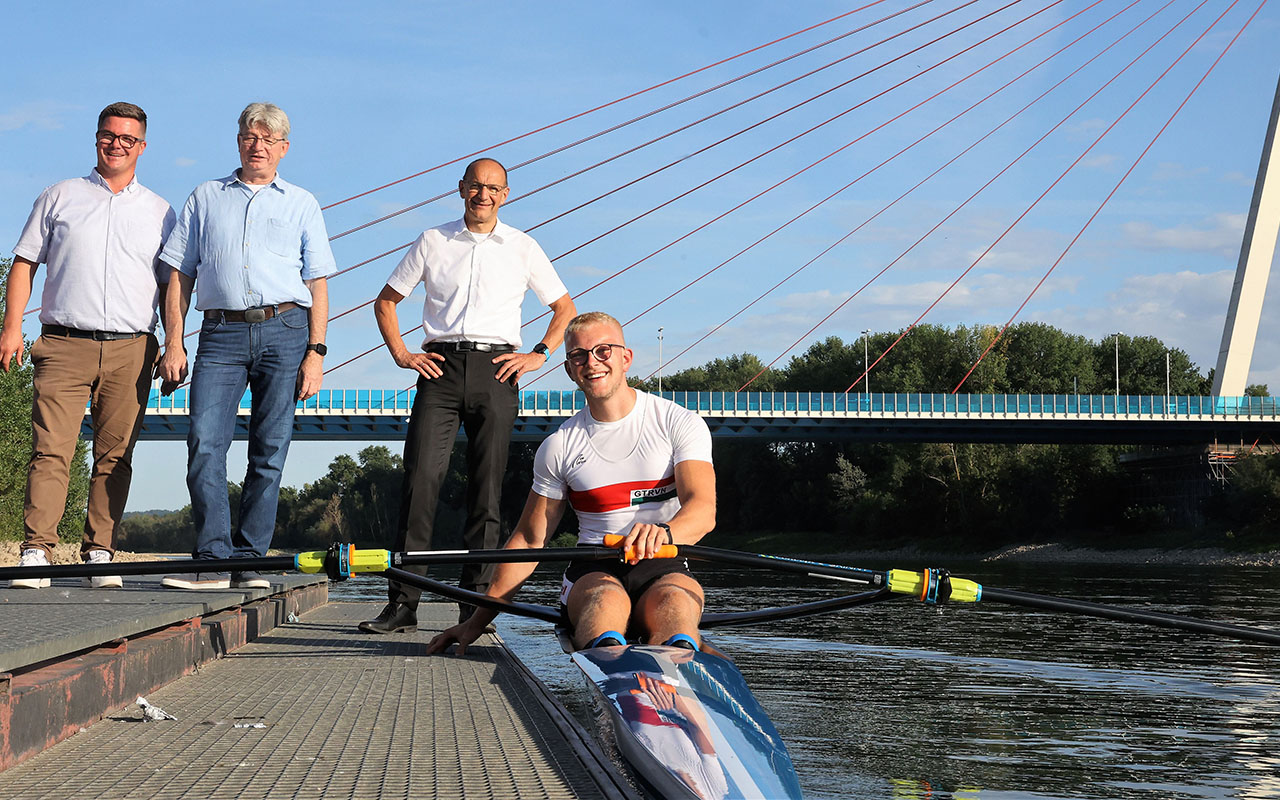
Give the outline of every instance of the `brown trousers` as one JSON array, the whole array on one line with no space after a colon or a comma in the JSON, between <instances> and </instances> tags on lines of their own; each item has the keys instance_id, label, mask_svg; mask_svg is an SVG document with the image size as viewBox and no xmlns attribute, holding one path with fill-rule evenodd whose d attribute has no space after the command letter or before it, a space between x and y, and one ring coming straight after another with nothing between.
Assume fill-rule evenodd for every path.
<instances>
[{"instance_id":1,"label":"brown trousers","mask_svg":"<svg viewBox=\"0 0 1280 800\"><path fill-rule=\"evenodd\" d=\"M101 341L43 334L32 347L30 355L34 370L33 431L33 453L29 466L24 514L25 546L50 550L58 541L58 528L67 500L70 470L87 403L91 411L93 432L93 458L82 554L98 548L113 554L114 532L124 512L132 477L131 455L140 431L158 346L156 338L149 334L131 340Z\"/></svg>"}]
</instances>

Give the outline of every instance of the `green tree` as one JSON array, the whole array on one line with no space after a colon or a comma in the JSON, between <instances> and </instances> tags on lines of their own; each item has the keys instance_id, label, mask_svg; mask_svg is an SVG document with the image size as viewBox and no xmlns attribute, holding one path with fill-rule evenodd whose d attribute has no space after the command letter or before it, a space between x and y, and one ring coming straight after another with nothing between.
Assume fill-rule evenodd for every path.
<instances>
[{"instance_id":1,"label":"green tree","mask_svg":"<svg viewBox=\"0 0 1280 800\"><path fill-rule=\"evenodd\" d=\"M662 388L664 392L690 391L736 392L749 381L753 381L746 391L773 392L777 379L777 372L767 368L755 354L743 353L712 360L703 365L686 369L663 377ZM648 392L656 392L658 383L655 378L631 381L633 386Z\"/></svg>"},{"instance_id":2,"label":"green tree","mask_svg":"<svg viewBox=\"0 0 1280 800\"><path fill-rule=\"evenodd\" d=\"M1044 323L1024 322L1010 327L1005 337L1008 341L1008 358L1007 381L1001 391L1013 393L1048 394L1093 394L1100 390L1096 369L1094 347L1084 336L1067 333Z\"/></svg>"},{"instance_id":3,"label":"green tree","mask_svg":"<svg viewBox=\"0 0 1280 800\"><path fill-rule=\"evenodd\" d=\"M32 383L33 373L29 357L31 342L25 340L23 365L0 373L0 538L21 539L23 530L23 511L27 471L32 452L31 414L33 391ZM80 541L87 511L89 473L85 441L81 438L77 443L71 466L67 500L58 530L60 538L66 541ZM0 283L7 285L7 278L13 261L0 258ZM0 319L5 314L5 293L0 291Z\"/></svg>"}]
</instances>

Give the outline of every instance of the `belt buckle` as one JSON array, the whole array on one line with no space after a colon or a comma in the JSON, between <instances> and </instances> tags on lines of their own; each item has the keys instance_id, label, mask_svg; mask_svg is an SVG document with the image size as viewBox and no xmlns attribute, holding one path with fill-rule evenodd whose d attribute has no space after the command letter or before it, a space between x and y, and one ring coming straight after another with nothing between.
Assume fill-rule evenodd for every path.
<instances>
[{"instance_id":1,"label":"belt buckle","mask_svg":"<svg viewBox=\"0 0 1280 800\"><path fill-rule=\"evenodd\" d=\"M261 323L267 320L269 307L249 308L244 313L244 318L247 323Z\"/></svg>"}]
</instances>

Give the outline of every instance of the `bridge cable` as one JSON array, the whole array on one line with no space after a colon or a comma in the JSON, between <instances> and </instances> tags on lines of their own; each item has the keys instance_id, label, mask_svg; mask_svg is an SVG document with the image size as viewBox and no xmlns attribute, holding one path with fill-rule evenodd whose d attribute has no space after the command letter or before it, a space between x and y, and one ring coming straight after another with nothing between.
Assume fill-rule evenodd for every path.
<instances>
[{"instance_id":1,"label":"bridge cable","mask_svg":"<svg viewBox=\"0 0 1280 800\"><path fill-rule=\"evenodd\" d=\"M703 279L827 202L852 186L887 162L883 162L816 203L720 263L704 272L700 275L628 320L626 324L630 324L666 302L672 299ZM934 94L853 140L850 145L858 142L971 78L1029 45L1099 4L1099 0L1057 24L960 79ZM996 93L995 92L967 109L962 115ZM900 154L929 136L932 132L903 150ZM942 126L938 126L933 132L937 132ZM944 126L958 117L950 119Z\"/></svg>"},{"instance_id":2,"label":"bridge cable","mask_svg":"<svg viewBox=\"0 0 1280 800\"><path fill-rule=\"evenodd\" d=\"M855 143L849 142L770 186L760 191L726 211L710 219L657 249L588 287L574 296L575 299L584 295L639 265L719 221L832 157ZM1051 4L964 49L905 79L854 107L856 108L882 96L893 90L958 57L980 45L1062 2L1062 0L1055 0ZM1022 0L1014 0L999 9L966 25L972 25L991 15L1003 10ZM550 312L546 310L521 326L526 327L546 317ZM806 131L772 149L774 150L810 132ZM556 257L561 258L589 243L590 241ZM644 213L649 214L673 201L667 201L656 208ZM827 120L814 128L808 129L811 131L831 120ZM836 117L849 113L845 111ZM737 166L742 166L749 161Z\"/></svg>"},{"instance_id":3,"label":"bridge cable","mask_svg":"<svg viewBox=\"0 0 1280 800\"><path fill-rule=\"evenodd\" d=\"M669 365L703 342L760 301L858 232L963 155L991 136L1048 94L1113 48L1177 0L1168 0L1164 7L1136 24L1129 30L1036 98L1013 114L948 162L889 203L790 273L696 340L665 361L662 366ZM854 184L885 166L1032 72L1058 56L1138 4L1141 0L1132 0L1129 4L1031 67L908 145L882 161L831 195L838 195ZM1095 3L1060 23L1065 23L1097 5ZM645 379L652 378L657 372L656 367ZM1053 27L1040 36L1052 32Z\"/></svg>"},{"instance_id":4,"label":"bridge cable","mask_svg":"<svg viewBox=\"0 0 1280 800\"><path fill-rule=\"evenodd\" d=\"M1011 161L986 183L967 198L877 273L785 349L738 390L743 391L779 360L803 341L907 255L916 247L1053 133L1127 71L1158 44L1170 35L1206 2L1202 0L1199 6L1176 23L1158 39L1125 66ZM963 156L1010 121L1028 107L1037 102L1085 67L1086 63L1014 114L1001 125L963 150L893 202L897 202ZM1143 26L1153 17L1168 8L1168 3L1144 21Z\"/></svg>"},{"instance_id":5,"label":"bridge cable","mask_svg":"<svg viewBox=\"0 0 1280 800\"><path fill-rule=\"evenodd\" d=\"M773 62L625 121L614 125L510 167L508 172L518 169L606 135L701 97L853 35L930 3L935 0L922 0L914 5ZM341 238L452 195L454 190L450 190L334 235L331 240ZM385 188L426 173L485 153L561 123L556 123L526 134L504 141L485 149L460 157L379 188ZM566 122L592 112L586 111L562 121ZM862 10L878 3L872 3L854 11Z\"/></svg>"},{"instance_id":6,"label":"bridge cable","mask_svg":"<svg viewBox=\"0 0 1280 800\"><path fill-rule=\"evenodd\" d=\"M480 150L459 157L325 206L321 210L326 210L410 180L436 170L482 154L556 127L663 87L667 86L816 29L880 4L886 0L875 0L860 7L814 24L784 36L627 95L497 143ZM846 33L748 73L704 92L709 92L795 58L851 35ZM690 100L702 95L690 95L686 100Z\"/></svg>"},{"instance_id":7,"label":"bridge cable","mask_svg":"<svg viewBox=\"0 0 1280 800\"><path fill-rule=\"evenodd\" d=\"M923 318L988 254L1021 220L1027 216L1052 189L1077 165L1092 151L1094 147L1120 123L1128 114L1181 60L1195 45L1199 43L1234 6L1238 4L1239 0L1232 0L1231 4L1154 81L1092 142L1070 166L1065 170L984 250L982 254L953 281L881 354L845 391L851 391L885 356L914 329ZM1203 0L1188 16L1189 17L1206 4L1207 0Z\"/></svg>"},{"instance_id":8,"label":"bridge cable","mask_svg":"<svg viewBox=\"0 0 1280 800\"><path fill-rule=\"evenodd\" d=\"M322 211L377 192L431 172L531 136L663 87L824 26L882 3L887 0L875 0L870 3L774 40L614 100L503 141L482 150L461 156L397 180L343 199L322 207ZM511 171L642 120L827 46L885 21L909 12L935 0L922 0L914 5L805 49L669 104L646 114L608 128L588 137L512 167ZM453 194L449 191L399 211L330 237L330 241L342 237ZM354 266L361 266L388 254L411 246L411 242ZM24 311L23 317L41 311L40 306Z\"/></svg>"},{"instance_id":9,"label":"bridge cable","mask_svg":"<svg viewBox=\"0 0 1280 800\"><path fill-rule=\"evenodd\" d=\"M958 52L938 63L844 110L811 127L703 182L698 184L602 233L587 240L552 258L553 262L568 256L633 223L650 215L675 202L703 189L712 183L731 174L827 125L836 121L894 90L969 51L1058 4L1064 0L1055 0L1047 6L973 45ZM956 34L1024 0L1012 0L1001 7L881 64L833 88L840 88L918 52L948 37ZM807 170L819 164L851 146L859 140L855 139L786 179L743 203L745 205ZM741 133L771 120L793 109L788 109L761 121L738 133ZM649 174L655 174L662 169L681 163L684 159L679 159ZM621 272L586 289L583 293L597 287ZM710 146L691 154L696 155L710 148ZM714 144L719 144L737 135L735 134ZM738 209L741 205L730 210L726 215ZM911 29L895 35L903 35ZM611 192L600 197L608 196ZM967 5L977 1L973 0ZM588 204L584 203L580 208Z\"/></svg>"},{"instance_id":10,"label":"bridge cable","mask_svg":"<svg viewBox=\"0 0 1280 800\"><path fill-rule=\"evenodd\" d=\"M809 133L883 96L909 82L935 69L1023 23L1061 3L1064 0L1053 0L1055 1L1021 19L925 69L842 112L777 145L770 149L747 160L694 188L680 194L605 232L550 259L553 262L558 261L584 247L676 201L722 177L729 174L766 155L779 149ZM814 167L888 124L888 121L878 127L798 171L740 204L707 222L648 255L591 286L574 296L576 298L581 296L618 276L709 226L758 198ZM1022 1L1023 0L1012 0L1003 6L971 21L960 27L934 39L857 76L859 78L895 62L984 20ZM523 328L544 318L549 312L544 313L524 323ZM360 308L369 305L374 301L370 300L355 308ZM890 123L908 112L903 112L889 121ZM973 0L964 4L960 8L973 4L977 0ZM409 243L396 249L404 249L413 243ZM921 24L926 24L941 17L936 17ZM855 78L841 84L841 86L851 82ZM393 250L381 255L384 256L397 250ZM912 26L908 31L921 26ZM924 102L908 110L913 110ZM888 39L896 38L900 33ZM344 315L355 309L349 309ZM375 347L368 352L379 349ZM538 227L547 221L534 226ZM353 267L342 272L350 271Z\"/></svg>"},{"instance_id":11,"label":"bridge cable","mask_svg":"<svg viewBox=\"0 0 1280 800\"><path fill-rule=\"evenodd\" d=\"M1004 336L1008 328L1030 301L1105 207L1163 134L1239 38L1260 12L1267 0L1262 0L1258 7L1229 42L1147 145L1089 218L1083 225L1003 326L951 393L956 394L999 340Z\"/></svg>"},{"instance_id":12,"label":"bridge cable","mask_svg":"<svg viewBox=\"0 0 1280 800\"><path fill-rule=\"evenodd\" d=\"M691 127L742 105L814 74L897 38L964 8L979 2L979 0L971 0L955 8L936 16L852 53L759 94L721 110L683 127L677 129L583 169L519 196L508 205L596 168ZM733 138L762 125L849 84L914 52L913 50L837 85L788 108L701 149L672 162L570 209L527 228L526 232L531 231L560 218L641 181L675 165L681 163ZM574 248L551 259L554 262L652 213L671 203L676 201L720 178L780 148L854 110L860 106L856 106L808 130L796 137L792 138L720 175L645 212ZM335 278L394 253L407 249L413 245L412 241L401 245L341 270L328 277ZM844 34L840 38L858 32L919 7L934 0L925 0L906 9ZM409 209L405 209L351 230L329 237L331 241L361 229L391 218ZM570 145L513 166L510 170L529 164L574 145ZM916 49L922 49L967 27L963 26ZM447 196L453 192L446 192L412 207L416 208ZM1022 0L1012 0L1014 1L992 13L992 15ZM184 335L184 339L195 335L199 330L193 330ZM360 308L371 304L372 300L355 307ZM981 17L967 25L971 25L987 17ZM864 104L877 98L873 97L864 102ZM575 145L587 140L579 140Z\"/></svg>"}]
</instances>

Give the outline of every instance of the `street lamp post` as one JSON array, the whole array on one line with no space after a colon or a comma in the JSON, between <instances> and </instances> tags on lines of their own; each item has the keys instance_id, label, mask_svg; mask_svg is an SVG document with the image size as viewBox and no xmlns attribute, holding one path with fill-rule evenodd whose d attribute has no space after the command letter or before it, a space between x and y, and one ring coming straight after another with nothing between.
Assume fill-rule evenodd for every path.
<instances>
[{"instance_id":1,"label":"street lamp post","mask_svg":"<svg viewBox=\"0 0 1280 800\"><path fill-rule=\"evenodd\" d=\"M657 386L659 395L662 391L662 372L664 364L663 361L663 333L664 329L661 325L657 330L658 338L659 352L658 384Z\"/></svg>"},{"instance_id":2,"label":"street lamp post","mask_svg":"<svg viewBox=\"0 0 1280 800\"><path fill-rule=\"evenodd\" d=\"M1168 403L1171 396L1171 380L1170 376L1171 370L1171 355L1170 351L1166 351L1166 404Z\"/></svg>"},{"instance_id":3,"label":"street lamp post","mask_svg":"<svg viewBox=\"0 0 1280 800\"><path fill-rule=\"evenodd\" d=\"M1115 394L1118 399L1119 393L1119 387L1120 379L1118 355L1119 351L1119 337L1124 334L1118 331L1115 335Z\"/></svg>"},{"instance_id":4,"label":"street lamp post","mask_svg":"<svg viewBox=\"0 0 1280 800\"><path fill-rule=\"evenodd\" d=\"M864 390L869 396L869 355L868 338L870 331L868 328L861 331L864 341L864 377L865 381Z\"/></svg>"}]
</instances>

